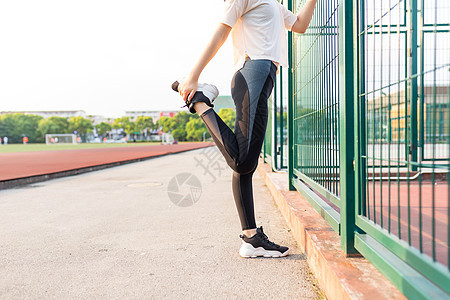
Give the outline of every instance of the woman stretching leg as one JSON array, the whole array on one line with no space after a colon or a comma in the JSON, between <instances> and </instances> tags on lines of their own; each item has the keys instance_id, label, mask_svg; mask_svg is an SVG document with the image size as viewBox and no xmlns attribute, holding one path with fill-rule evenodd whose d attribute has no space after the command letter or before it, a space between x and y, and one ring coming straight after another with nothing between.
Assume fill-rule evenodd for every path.
<instances>
[{"instance_id":1,"label":"woman stretching leg","mask_svg":"<svg viewBox=\"0 0 450 300\"><path fill-rule=\"evenodd\" d=\"M211 108L200 115L207 127L215 143L225 158L228 164L233 170L233 192L236 202L243 230L255 229L256 225L254 216L252 188L252 176L256 168L265 133L268 115L267 100L272 90L276 72L276 66L270 60L248 60L242 69L235 74L232 84L232 96L236 106L235 132L233 133L230 129Z\"/></svg>"},{"instance_id":2,"label":"woman stretching leg","mask_svg":"<svg viewBox=\"0 0 450 300\"><path fill-rule=\"evenodd\" d=\"M279 257L287 255L289 249L271 242L261 228L256 228L253 199L252 184L252 176L256 169L267 125L268 113L267 101L272 91L275 80L278 65L286 65L285 40L285 28L300 33L304 32L308 26L317 0L309 0L297 17L274 0L227 0L223 19L203 53L187 79L180 84L178 88L180 94L186 102L193 101L195 111L200 115L217 146L233 171L232 186L236 204L243 231L241 248L239 252L242 257ZM200 74L209 61L213 58L228 36L232 32L235 57L235 64L239 69L233 77L231 90L233 99L236 106L236 119L234 132L227 126L211 107L202 101L203 93L196 92Z\"/></svg>"}]
</instances>

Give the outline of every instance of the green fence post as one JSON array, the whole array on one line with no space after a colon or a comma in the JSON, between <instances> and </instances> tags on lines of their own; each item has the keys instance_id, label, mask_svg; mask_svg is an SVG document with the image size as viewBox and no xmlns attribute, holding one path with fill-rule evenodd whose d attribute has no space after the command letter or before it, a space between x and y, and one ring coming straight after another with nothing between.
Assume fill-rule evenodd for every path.
<instances>
[{"instance_id":1,"label":"green fence post","mask_svg":"<svg viewBox=\"0 0 450 300\"><path fill-rule=\"evenodd\" d=\"M293 37L293 33L289 30L288 37L288 61L289 65L288 72L288 170L289 186L289 190L293 191L295 188L292 182L293 178L294 164L293 158L294 160L294 129L294 98L293 75L293 48L292 43ZM291 12L293 9L293 0L288 0L288 8Z\"/></svg>"},{"instance_id":2,"label":"green fence post","mask_svg":"<svg viewBox=\"0 0 450 300\"><path fill-rule=\"evenodd\" d=\"M264 137L263 146L263 162L266 163L266 143L267 133Z\"/></svg>"},{"instance_id":3,"label":"green fence post","mask_svg":"<svg viewBox=\"0 0 450 300\"><path fill-rule=\"evenodd\" d=\"M411 111L410 114L411 120L410 153L412 162L418 162L418 108L418 79L416 75L418 70L418 52L417 48L418 35L417 0L409 0L410 5L409 10L410 15L409 16L408 40L409 46L408 56L409 62L408 61L409 76L411 77L410 86ZM412 171L417 171L417 165L413 164L411 168Z\"/></svg>"},{"instance_id":4,"label":"green fence post","mask_svg":"<svg viewBox=\"0 0 450 300\"><path fill-rule=\"evenodd\" d=\"M356 62L354 54L354 23L357 19L354 13L353 0L339 0L339 85L339 110L340 154L340 221L341 247L345 254L353 254L358 252L354 249L356 204L355 203L355 182L354 159L354 134L355 118L354 99L355 95L354 80L355 73L354 68Z\"/></svg>"},{"instance_id":5,"label":"green fence post","mask_svg":"<svg viewBox=\"0 0 450 300\"><path fill-rule=\"evenodd\" d=\"M284 168L284 125L283 118L284 120L283 100L283 67L280 66L279 76L280 82L280 87L279 92L280 98L279 96L280 102L280 168Z\"/></svg>"},{"instance_id":6,"label":"green fence post","mask_svg":"<svg viewBox=\"0 0 450 300\"><path fill-rule=\"evenodd\" d=\"M365 67L366 63L365 56L365 35L360 33L365 27L365 1L354 0L354 4L355 14L358 15L354 30L355 33L354 38L355 47L354 52L355 57L354 74L357 74L354 78L354 89L355 87L354 98L355 118L358 126L354 126L355 136L355 195L356 207L355 207L357 215L361 215L366 216L366 178L367 158L366 148L367 150L366 123L367 119L366 114L366 96L359 96L365 92L365 76L366 71Z\"/></svg>"},{"instance_id":7,"label":"green fence post","mask_svg":"<svg viewBox=\"0 0 450 300\"><path fill-rule=\"evenodd\" d=\"M272 111L273 113L273 117L272 136L273 134L272 143L272 148L271 150L272 154L272 158L273 164L272 169L277 170L278 170L278 159L277 144L278 133L277 135L278 127L277 109L278 93L277 95L279 87L277 80L278 76L276 76L275 83L274 82L273 101L273 107Z\"/></svg>"}]
</instances>

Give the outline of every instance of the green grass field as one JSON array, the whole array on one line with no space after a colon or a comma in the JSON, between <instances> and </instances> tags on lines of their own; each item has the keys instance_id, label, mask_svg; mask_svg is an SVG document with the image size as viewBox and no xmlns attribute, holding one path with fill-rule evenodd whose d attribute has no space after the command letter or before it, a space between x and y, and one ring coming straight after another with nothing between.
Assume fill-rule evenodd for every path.
<instances>
[{"instance_id":1,"label":"green grass field","mask_svg":"<svg viewBox=\"0 0 450 300\"><path fill-rule=\"evenodd\" d=\"M73 144L57 145L35 144L29 144L25 145L21 144L16 144L0 145L0 153L24 152L39 151L69 150L76 149L90 149L101 148L124 147L135 147L153 145L159 145L161 142L155 142L153 143L139 143L133 144L135 143L121 144Z\"/></svg>"}]
</instances>

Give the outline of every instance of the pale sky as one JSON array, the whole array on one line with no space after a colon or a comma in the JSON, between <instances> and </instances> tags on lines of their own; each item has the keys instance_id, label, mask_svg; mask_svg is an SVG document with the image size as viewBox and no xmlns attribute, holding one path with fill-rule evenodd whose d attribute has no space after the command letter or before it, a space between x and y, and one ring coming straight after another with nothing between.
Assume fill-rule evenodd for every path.
<instances>
[{"instance_id":1,"label":"pale sky","mask_svg":"<svg viewBox=\"0 0 450 300\"><path fill-rule=\"evenodd\" d=\"M166 110L179 109L184 103L178 95L169 88L174 80L186 75L195 62L219 22L224 2L220 0L173 0L167 1L135 0L38 0L2 0L0 4L0 111L35 110L84 110L89 114L99 114L108 117L118 117L124 115L125 110ZM233 66L231 45L229 40L205 69L199 82L212 82L218 86L221 95L229 95Z\"/></svg>"}]
</instances>

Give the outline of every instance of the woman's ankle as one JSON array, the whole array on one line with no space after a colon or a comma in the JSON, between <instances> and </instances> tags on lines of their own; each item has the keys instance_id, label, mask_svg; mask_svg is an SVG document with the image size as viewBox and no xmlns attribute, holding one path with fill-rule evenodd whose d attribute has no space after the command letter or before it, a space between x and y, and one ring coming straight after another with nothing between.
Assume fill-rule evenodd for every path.
<instances>
[{"instance_id":1,"label":"woman's ankle","mask_svg":"<svg viewBox=\"0 0 450 300\"><path fill-rule=\"evenodd\" d=\"M243 230L243 234L249 238L253 237L257 232L257 230L258 229L255 228L251 229Z\"/></svg>"},{"instance_id":2,"label":"woman's ankle","mask_svg":"<svg viewBox=\"0 0 450 300\"><path fill-rule=\"evenodd\" d=\"M203 113L209 109L211 109L212 108L205 103L203 102L198 102L194 104L194 108L198 114L199 116L203 114Z\"/></svg>"}]
</instances>

